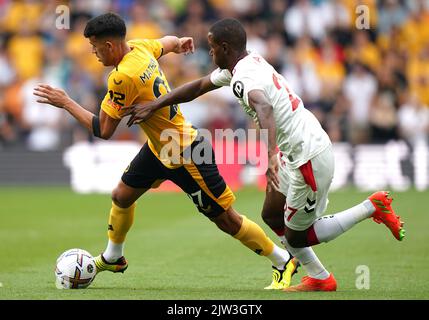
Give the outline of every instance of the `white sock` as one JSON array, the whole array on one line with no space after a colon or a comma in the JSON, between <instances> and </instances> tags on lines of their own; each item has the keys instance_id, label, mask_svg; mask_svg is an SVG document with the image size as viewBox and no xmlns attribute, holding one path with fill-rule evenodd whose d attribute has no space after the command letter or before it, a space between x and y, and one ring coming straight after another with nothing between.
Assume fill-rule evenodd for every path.
<instances>
[{"instance_id":1,"label":"white sock","mask_svg":"<svg viewBox=\"0 0 429 320\"><path fill-rule=\"evenodd\" d=\"M289 252L275 245L272 253L266 256L271 261L273 266L280 270L283 270L287 261L291 258Z\"/></svg>"},{"instance_id":2,"label":"white sock","mask_svg":"<svg viewBox=\"0 0 429 320\"><path fill-rule=\"evenodd\" d=\"M360 222L365 219L369 218L375 210L374 206L372 204L369 200L365 200L365 201L351 208L341 212L334 215L324 216L316 220L313 226L315 234L319 242L327 242L337 237L348 230L356 224Z\"/></svg>"},{"instance_id":3,"label":"white sock","mask_svg":"<svg viewBox=\"0 0 429 320\"><path fill-rule=\"evenodd\" d=\"M123 256L124 243L118 244L115 243L110 240L109 239L106 249L102 254L104 258L107 262L114 262Z\"/></svg>"},{"instance_id":4,"label":"white sock","mask_svg":"<svg viewBox=\"0 0 429 320\"><path fill-rule=\"evenodd\" d=\"M291 247L287 241L285 241L287 249L293 256L297 258L300 263L310 277L318 279L323 280L328 278L330 274L324 267L316 255L311 247L297 248Z\"/></svg>"}]
</instances>

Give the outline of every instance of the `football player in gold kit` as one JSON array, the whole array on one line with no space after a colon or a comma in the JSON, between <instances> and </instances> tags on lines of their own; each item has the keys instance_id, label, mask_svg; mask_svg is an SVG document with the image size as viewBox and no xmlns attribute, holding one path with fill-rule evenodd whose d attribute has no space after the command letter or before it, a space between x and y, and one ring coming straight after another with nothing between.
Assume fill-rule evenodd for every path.
<instances>
[{"instance_id":1,"label":"football player in gold kit","mask_svg":"<svg viewBox=\"0 0 429 320\"><path fill-rule=\"evenodd\" d=\"M273 266L273 280L268 289L282 289L289 286L291 278L297 267L297 262L284 250L275 245L258 225L244 216L237 213L232 207L235 197L219 173L209 141L198 134L198 130L185 120L177 104L158 110L150 119L139 124L149 139L129 165L112 194L112 207L110 213L108 227L108 243L105 251L95 258L97 272L106 270L114 272L124 272L129 265L122 252L126 235L133 223L136 200L148 190L157 187L165 180L171 180L190 196L199 211L211 220L223 231L231 235L257 254L268 257ZM160 96L170 91L169 84L158 63L159 58L171 52L188 54L194 51L193 39L188 37L166 36L158 40L134 40L126 41L126 26L122 18L113 13L106 13L88 21L84 33L93 47L93 52L104 66L114 66L108 78L108 89L98 116L88 111L73 100L62 90L41 84L34 89L34 93L38 98L38 102L52 105L64 109L68 112L97 137L104 139L110 139L124 115L123 108L132 104L155 100ZM211 152L202 163L194 160L195 148ZM171 152L164 152L167 146L181 151L172 156ZM165 132L175 133L165 138Z\"/></svg>"}]
</instances>

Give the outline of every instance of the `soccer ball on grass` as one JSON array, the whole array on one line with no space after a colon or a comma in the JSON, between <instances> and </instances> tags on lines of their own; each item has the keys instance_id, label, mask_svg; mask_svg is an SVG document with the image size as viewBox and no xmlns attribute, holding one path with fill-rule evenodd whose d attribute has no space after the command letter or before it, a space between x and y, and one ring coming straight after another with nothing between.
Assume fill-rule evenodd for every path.
<instances>
[{"instance_id":1,"label":"soccer ball on grass","mask_svg":"<svg viewBox=\"0 0 429 320\"><path fill-rule=\"evenodd\" d=\"M55 273L56 279L56 287L59 289L83 289L88 287L94 279L96 275L96 267L92 256L88 251L81 249L75 248L66 251L59 256L56 263Z\"/></svg>"}]
</instances>

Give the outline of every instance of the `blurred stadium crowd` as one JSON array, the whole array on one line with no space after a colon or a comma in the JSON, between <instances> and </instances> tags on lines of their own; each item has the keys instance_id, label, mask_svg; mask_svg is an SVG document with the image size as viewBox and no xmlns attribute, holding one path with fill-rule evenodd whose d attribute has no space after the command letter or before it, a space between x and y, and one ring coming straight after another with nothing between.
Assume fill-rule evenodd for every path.
<instances>
[{"instance_id":1,"label":"blurred stadium crowd","mask_svg":"<svg viewBox=\"0 0 429 320\"><path fill-rule=\"evenodd\" d=\"M88 40L82 36L87 19L112 10L127 20L128 38L159 38L168 34L194 37L197 51L191 56L169 55L159 60L172 88L209 73L214 67L209 56L206 38L208 28L217 18L236 17L244 24L248 34L248 49L258 51L289 81L292 87L303 99L305 104L319 119L334 142L367 143L383 143L393 139L404 139L411 144L423 140L427 142L429 134L429 0L151 0L126 0L16 1L0 0L0 149L25 147L31 150L59 150L78 141L92 139L88 132L62 110L36 103L32 93L35 83L44 82L62 88L74 99L91 111L98 113L99 104L106 92L105 84L109 68L102 67L92 53ZM212 130L218 128L245 128L253 125L237 105L234 97L224 87L180 108L194 125ZM129 130L123 124L113 138L117 140L144 140L137 127ZM70 9L70 29L55 28L61 12L55 10L61 3ZM369 11L369 29L357 27L356 21L362 18L362 12L355 9L364 4Z\"/></svg>"}]
</instances>

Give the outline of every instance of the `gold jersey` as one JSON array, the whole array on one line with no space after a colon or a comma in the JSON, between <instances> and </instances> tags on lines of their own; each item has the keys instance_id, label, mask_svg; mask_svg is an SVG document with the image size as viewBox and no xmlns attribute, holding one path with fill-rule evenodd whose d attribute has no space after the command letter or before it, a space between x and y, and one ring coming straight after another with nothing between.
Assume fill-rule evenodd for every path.
<instances>
[{"instance_id":1,"label":"gold jersey","mask_svg":"<svg viewBox=\"0 0 429 320\"><path fill-rule=\"evenodd\" d=\"M102 110L113 119L121 119L124 113L123 108L133 104L151 101L170 91L169 84L158 63L157 59L162 56L163 50L161 42L157 40L131 40L127 42L132 50L125 55L117 67L108 76L108 91L101 105ZM197 131L190 123L186 121L180 110L178 104L164 107L156 111L150 119L139 124L144 131L148 138L148 145L157 158L168 168L175 168L181 165L181 152L193 142L197 135Z\"/></svg>"}]
</instances>

